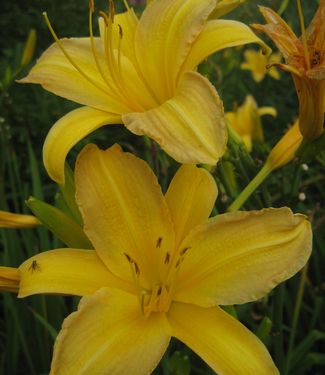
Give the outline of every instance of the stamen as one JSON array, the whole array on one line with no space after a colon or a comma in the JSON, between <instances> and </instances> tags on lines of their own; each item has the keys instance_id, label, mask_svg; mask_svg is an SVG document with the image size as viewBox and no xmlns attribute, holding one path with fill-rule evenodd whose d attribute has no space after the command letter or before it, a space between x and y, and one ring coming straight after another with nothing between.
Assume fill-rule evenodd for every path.
<instances>
[{"instance_id":1,"label":"stamen","mask_svg":"<svg viewBox=\"0 0 325 375\"><path fill-rule=\"evenodd\" d=\"M109 24L108 20L108 17L106 13L104 11L100 10L99 13L99 14L103 19L106 27L108 27L108 22Z\"/></svg>"},{"instance_id":2,"label":"stamen","mask_svg":"<svg viewBox=\"0 0 325 375\"><path fill-rule=\"evenodd\" d=\"M122 41L123 35L123 30L121 25L119 24L118 23L119 32L119 36Z\"/></svg>"},{"instance_id":3,"label":"stamen","mask_svg":"<svg viewBox=\"0 0 325 375\"><path fill-rule=\"evenodd\" d=\"M297 0L297 6L298 10L299 18L301 29L302 34L301 36L304 50L304 54L306 65L308 70L311 68L307 42L306 36L306 32L305 27L303 14L300 0Z\"/></svg>"},{"instance_id":4,"label":"stamen","mask_svg":"<svg viewBox=\"0 0 325 375\"><path fill-rule=\"evenodd\" d=\"M89 14L89 27L90 39L91 47L95 62L98 70L105 83L106 83L108 87L111 91L115 92L114 88L108 80L103 71L99 61L95 46L93 32L93 23L92 21L94 9L94 1L90 0L90 4L89 9L90 9ZM104 18L104 22L105 22L105 18L103 17Z\"/></svg>"},{"instance_id":5,"label":"stamen","mask_svg":"<svg viewBox=\"0 0 325 375\"><path fill-rule=\"evenodd\" d=\"M114 1L113 0L109 0L109 14L112 24L114 23L115 9Z\"/></svg>"},{"instance_id":6,"label":"stamen","mask_svg":"<svg viewBox=\"0 0 325 375\"><path fill-rule=\"evenodd\" d=\"M136 262L134 260L133 263L135 270L136 275L139 276L140 274L140 270Z\"/></svg>"},{"instance_id":7,"label":"stamen","mask_svg":"<svg viewBox=\"0 0 325 375\"><path fill-rule=\"evenodd\" d=\"M94 13L94 8L95 8L94 4L94 0L89 0L89 9L91 13Z\"/></svg>"},{"instance_id":8,"label":"stamen","mask_svg":"<svg viewBox=\"0 0 325 375\"><path fill-rule=\"evenodd\" d=\"M162 243L163 238L161 237L160 237L157 239L156 248L160 248Z\"/></svg>"},{"instance_id":9,"label":"stamen","mask_svg":"<svg viewBox=\"0 0 325 375\"><path fill-rule=\"evenodd\" d=\"M128 4L127 0L123 0L124 5L128 12L130 9L130 8Z\"/></svg>"},{"instance_id":10,"label":"stamen","mask_svg":"<svg viewBox=\"0 0 325 375\"><path fill-rule=\"evenodd\" d=\"M184 258L182 257L178 259L175 266L176 269L179 268L179 267L184 260Z\"/></svg>"},{"instance_id":11,"label":"stamen","mask_svg":"<svg viewBox=\"0 0 325 375\"><path fill-rule=\"evenodd\" d=\"M131 257L126 253L125 252L123 253L126 258L127 258L128 262L132 263L133 262Z\"/></svg>"},{"instance_id":12,"label":"stamen","mask_svg":"<svg viewBox=\"0 0 325 375\"><path fill-rule=\"evenodd\" d=\"M171 253L167 252L165 257L164 264L169 264L170 260L170 254Z\"/></svg>"},{"instance_id":13,"label":"stamen","mask_svg":"<svg viewBox=\"0 0 325 375\"><path fill-rule=\"evenodd\" d=\"M98 89L106 94L108 94L108 92L100 86L90 77L84 72L82 70L74 61L68 53L64 48L60 40L54 30L51 24L46 12L42 12L49 30L51 33L55 41L61 50L62 52L68 60L73 66L86 80L92 84Z\"/></svg>"},{"instance_id":14,"label":"stamen","mask_svg":"<svg viewBox=\"0 0 325 375\"><path fill-rule=\"evenodd\" d=\"M187 247L185 248L180 252L180 256L184 256L186 253L191 247Z\"/></svg>"}]
</instances>

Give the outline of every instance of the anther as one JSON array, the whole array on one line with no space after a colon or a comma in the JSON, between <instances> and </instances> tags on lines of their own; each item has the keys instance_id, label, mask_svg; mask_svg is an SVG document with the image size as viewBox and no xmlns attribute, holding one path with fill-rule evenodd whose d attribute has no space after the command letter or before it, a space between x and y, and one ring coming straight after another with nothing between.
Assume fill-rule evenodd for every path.
<instances>
[{"instance_id":1,"label":"anther","mask_svg":"<svg viewBox=\"0 0 325 375\"><path fill-rule=\"evenodd\" d=\"M162 243L163 238L161 237L160 236L157 240L156 244L156 248L160 248Z\"/></svg>"},{"instance_id":2,"label":"anther","mask_svg":"<svg viewBox=\"0 0 325 375\"><path fill-rule=\"evenodd\" d=\"M165 257L164 264L169 264L170 260L170 254L171 253L167 252Z\"/></svg>"},{"instance_id":3,"label":"anther","mask_svg":"<svg viewBox=\"0 0 325 375\"><path fill-rule=\"evenodd\" d=\"M161 295L162 291L162 286L160 285L157 291L157 296L159 297Z\"/></svg>"},{"instance_id":4,"label":"anther","mask_svg":"<svg viewBox=\"0 0 325 375\"><path fill-rule=\"evenodd\" d=\"M115 10L115 6L113 0L109 0L109 15L111 19L111 23L113 24L114 22Z\"/></svg>"},{"instance_id":5,"label":"anther","mask_svg":"<svg viewBox=\"0 0 325 375\"><path fill-rule=\"evenodd\" d=\"M192 247L188 247L184 248L180 253L180 256L182 256L186 254L186 252Z\"/></svg>"},{"instance_id":6,"label":"anther","mask_svg":"<svg viewBox=\"0 0 325 375\"><path fill-rule=\"evenodd\" d=\"M133 261L131 257L126 253L123 253L126 258L127 258L128 262L133 263Z\"/></svg>"},{"instance_id":7,"label":"anther","mask_svg":"<svg viewBox=\"0 0 325 375\"><path fill-rule=\"evenodd\" d=\"M184 259L182 256L181 259L180 257L176 263L175 268L177 269L184 260Z\"/></svg>"},{"instance_id":8,"label":"anther","mask_svg":"<svg viewBox=\"0 0 325 375\"><path fill-rule=\"evenodd\" d=\"M106 13L104 11L100 10L99 13L99 14L103 19L106 27L108 27L108 22L109 24L108 20L108 17Z\"/></svg>"},{"instance_id":9,"label":"anther","mask_svg":"<svg viewBox=\"0 0 325 375\"><path fill-rule=\"evenodd\" d=\"M89 0L89 9L91 13L94 13L94 0Z\"/></svg>"},{"instance_id":10,"label":"anther","mask_svg":"<svg viewBox=\"0 0 325 375\"><path fill-rule=\"evenodd\" d=\"M134 266L136 275L139 276L140 274L140 270L136 262L133 261Z\"/></svg>"},{"instance_id":11,"label":"anther","mask_svg":"<svg viewBox=\"0 0 325 375\"><path fill-rule=\"evenodd\" d=\"M118 23L119 33L120 39L124 38L123 37L123 30L121 25L119 24Z\"/></svg>"}]
</instances>

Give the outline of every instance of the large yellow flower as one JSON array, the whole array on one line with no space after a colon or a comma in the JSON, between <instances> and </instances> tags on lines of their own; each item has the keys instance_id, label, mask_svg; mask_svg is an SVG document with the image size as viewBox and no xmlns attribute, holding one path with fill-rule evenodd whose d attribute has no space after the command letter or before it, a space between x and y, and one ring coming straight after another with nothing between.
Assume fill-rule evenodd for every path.
<instances>
[{"instance_id":1,"label":"large yellow flower","mask_svg":"<svg viewBox=\"0 0 325 375\"><path fill-rule=\"evenodd\" d=\"M191 165L182 165L171 182L166 194L162 193L156 178L145 162L115 146L103 152L93 145L88 145L81 153L77 161L75 176L77 202L84 218L85 232L92 242L95 250L59 249L41 253L24 262L19 268L21 277L19 296L24 297L38 293L59 293L83 296L77 311L66 319L55 344L51 375L98 374L119 374L146 375L153 370L165 351L172 335L196 351L219 375L279 374L263 344L248 329L217 306L253 301L262 297L280 282L290 277L305 265L311 250L311 233L310 224L303 215L294 214L287 208L223 214L209 219L217 193L215 181L207 171ZM5 269L3 289L8 283L8 276L13 270Z\"/></svg>"},{"instance_id":2,"label":"large yellow flower","mask_svg":"<svg viewBox=\"0 0 325 375\"><path fill-rule=\"evenodd\" d=\"M237 21L208 19L211 14L220 15L238 5L240 1L223 1L216 7L216 0L155 0L150 2L139 20L131 8L124 13L115 15L112 3L109 14L101 13L101 37L93 37L92 32L90 38L75 38L58 40L42 56L26 78L20 82L40 83L45 89L85 106L69 113L58 121L49 132L44 147L44 162L50 176L59 183L64 183L64 160L69 150L81 139L102 125L122 123L132 132L139 135L146 135L157 141L166 152L181 163L200 163L215 164L220 156L224 153L227 138L222 103L215 89L205 77L195 72L197 65L210 54L227 47L255 42L266 48L265 44L245 25ZM90 15L90 31L92 28L92 17L93 9L91 4Z\"/></svg>"},{"instance_id":3,"label":"large yellow flower","mask_svg":"<svg viewBox=\"0 0 325 375\"><path fill-rule=\"evenodd\" d=\"M304 138L311 140L318 138L323 133L324 115L325 87L325 0L320 0L320 5L312 21L307 29L299 39L289 26L276 12L269 8L263 7L259 7L267 23L266 25L254 25L255 29L265 32L274 42L286 60L286 64L275 63L274 65L292 74L299 100L299 124L300 130Z\"/></svg>"}]
</instances>

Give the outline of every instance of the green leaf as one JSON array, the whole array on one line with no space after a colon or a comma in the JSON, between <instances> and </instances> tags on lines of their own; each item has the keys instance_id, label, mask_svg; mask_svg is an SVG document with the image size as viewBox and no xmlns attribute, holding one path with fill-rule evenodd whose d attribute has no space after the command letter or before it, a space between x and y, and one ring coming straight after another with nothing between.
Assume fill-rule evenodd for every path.
<instances>
[{"instance_id":1,"label":"green leaf","mask_svg":"<svg viewBox=\"0 0 325 375\"><path fill-rule=\"evenodd\" d=\"M81 227L73 220L69 217L62 211L57 208L37 199L31 196L26 203L33 213L40 221L46 227L62 241L69 247L74 248L85 249L89 249L93 248L89 240L86 236Z\"/></svg>"}]
</instances>

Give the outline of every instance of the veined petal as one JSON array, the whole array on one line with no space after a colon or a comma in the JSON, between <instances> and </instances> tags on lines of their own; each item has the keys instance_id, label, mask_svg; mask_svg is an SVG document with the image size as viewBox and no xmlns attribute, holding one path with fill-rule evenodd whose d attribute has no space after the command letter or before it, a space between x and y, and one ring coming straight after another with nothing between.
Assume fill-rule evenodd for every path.
<instances>
[{"instance_id":1,"label":"veined petal","mask_svg":"<svg viewBox=\"0 0 325 375\"><path fill-rule=\"evenodd\" d=\"M154 90L162 103L174 95L178 73L180 68L190 49L192 44L202 30L209 15L216 5L216 0L159 0L151 3L145 10L139 22L135 39L135 43L136 55L142 72L148 83Z\"/></svg>"},{"instance_id":2,"label":"veined petal","mask_svg":"<svg viewBox=\"0 0 325 375\"><path fill-rule=\"evenodd\" d=\"M238 304L256 300L262 297L279 283L291 277L304 266L311 252L311 246L312 234L309 221L302 215L294 215L289 208L274 209L270 208L259 211L229 213L217 216L191 233L184 241L180 247L190 247L183 262L177 285L175 300L205 306Z\"/></svg>"},{"instance_id":3,"label":"veined petal","mask_svg":"<svg viewBox=\"0 0 325 375\"><path fill-rule=\"evenodd\" d=\"M85 147L78 157L75 174L76 184L76 198L84 219L85 227L85 232L92 242L98 254L110 270L119 277L132 281L134 276L131 268L136 267L136 271L145 287L151 285L152 280L156 278L160 270L155 267L157 259L164 259L166 252L174 248L174 232L167 205L156 178L150 168L145 162L131 154L122 151L120 147L116 145L105 151L99 150L94 144Z\"/></svg>"},{"instance_id":4,"label":"veined petal","mask_svg":"<svg viewBox=\"0 0 325 375\"><path fill-rule=\"evenodd\" d=\"M11 267L0 267L0 291L16 292L17 293L19 289L20 277L20 273L19 269Z\"/></svg>"},{"instance_id":5,"label":"veined petal","mask_svg":"<svg viewBox=\"0 0 325 375\"><path fill-rule=\"evenodd\" d=\"M171 326L171 334L183 342L194 351L216 372L220 375L246 375L250 374L269 375L275 375L279 373L264 345L242 324L219 308L204 308L188 304L177 303L173 303L168 314L168 320Z\"/></svg>"},{"instance_id":6,"label":"veined petal","mask_svg":"<svg viewBox=\"0 0 325 375\"><path fill-rule=\"evenodd\" d=\"M130 291L132 287L115 277L110 273L97 255L95 251L91 250L65 249L58 249L41 253L34 256L25 261L19 268L21 275L21 280L19 292L19 297L25 297L30 295L44 293L53 294L68 294L82 296L92 294L103 286L107 286L115 288L123 288Z\"/></svg>"},{"instance_id":7,"label":"veined petal","mask_svg":"<svg viewBox=\"0 0 325 375\"><path fill-rule=\"evenodd\" d=\"M218 1L217 6L216 4L215 10L211 13L210 18L219 18L235 9L236 8L240 5L246 1L244 0L220 0L222 1Z\"/></svg>"},{"instance_id":8,"label":"veined petal","mask_svg":"<svg viewBox=\"0 0 325 375\"><path fill-rule=\"evenodd\" d=\"M215 89L207 79L197 73L189 72L184 75L177 92L175 96L161 105L160 107L141 113L130 113L122 116L122 120L127 128L134 133L140 135L147 135L152 138L170 155L179 162L189 164L204 163L214 165L223 154L225 150L227 139L226 128L222 103Z\"/></svg>"},{"instance_id":9,"label":"veined petal","mask_svg":"<svg viewBox=\"0 0 325 375\"><path fill-rule=\"evenodd\" d=\"M212 54L223 49L231 47L243 45L251 43L255 43L259 44L266 54L271 51L270 50L261 39L257 37L249 27L241 22L229 20L209 20L205 27L193 44L189 54L181 69L184 72L192 70L207 57Z\"/></svg>"},{"instance_id":10,"label":"veined petal","mask_svg":"<svg viewBox=\"0 0 325 375\"><path fill-rule=\"evenodd\" d=\"M40 223L36 217L31 215L17 214L5 211L0 211L0 228L32 228L37 226L41 224Z\"/></svg>"},{"instance_id":11,"label":"veined petal","mask_svg":"<svg viewBox=\"0 0 325 375\"><path fill-rule=\"evenodd\" d=\"M210 215L217 197L217 187L215 181L212 176L207 170L191 165L182 165L173 178L166 193L166 198L174 224L176 239L176 248L190 230L206 221Z\"/></svg>"},{"instance_id":12,"label":"veined petal","mask_svg":"<svg viewBox=\"0 0 325 375\"><path fill-rule=\"evenodd\" d=\"M55 123L47 135L43 148L43 161L46 169L51 178L55 181L62 184L64 183L64 163L67 155L71 148L82 139L95 130L105 125L121 123L121 116L101 111L88 107L82 107L70 112Z\"/></svg>"},{"instance_id":13,"label":"veined petal","mask_svg":"<svg viewBox=\"0 0 325 375\"><path fill-rule=\"evenodd\" d=\"M75 68L63 53L58 45L54 43L46 50L27 76L19 81L22 83L36 83L40 84L47 90L55 94L76 102L85 105L109 112L119 114L128 112L129 108L118 96L114 95L114 90L108 87L105 81L101 75L96 65L89 38L72 38L60 40L62 46L76 64L84 73L84 76ZM98 55L107 80L112 82L111 76L107 68L103 52L100 38L95 38L94 40ZM89 79L85 79L86 74Z\"/></svg>"},{"instance_id":14,"label":"veined petal","mask_svg":"<svg viewBox=\"0 0 325 375\"><path fill-rule=\"evenodd\" d=\"M120 375L124 374L141 375L146 375L151 373L157 365L165 351L169 342L168 325L164 314L153 314L147 319L141 313L139 304L136 297L121 291L104 288L93 295L82 299L77 312L73 313L64 321L62 329L58 336L55 346L50 375L64 375L79 374L88 375L101 374Z\"/></svg>"}]
</instances>

